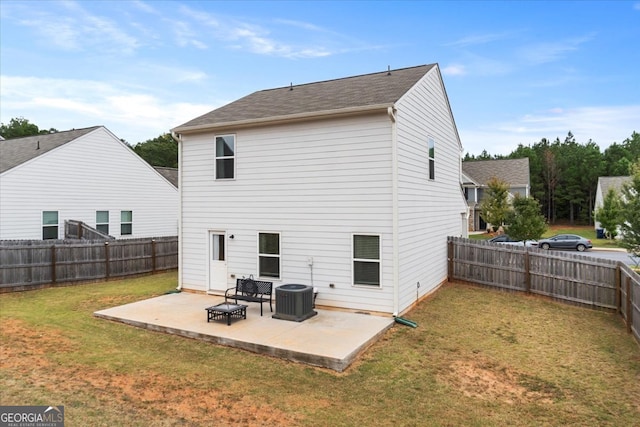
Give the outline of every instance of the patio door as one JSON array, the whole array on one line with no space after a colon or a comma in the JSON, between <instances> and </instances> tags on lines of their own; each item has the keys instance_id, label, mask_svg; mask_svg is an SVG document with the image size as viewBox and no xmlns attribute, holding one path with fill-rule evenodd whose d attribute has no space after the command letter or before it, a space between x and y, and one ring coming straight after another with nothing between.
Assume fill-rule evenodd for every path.
<instances>
[{"instance_id":1,"label":"patio door","mask_svg":"<svg viewBox=\"0 0 640 427\"><path fill-rule=\"evenodd\" d=\"M224 291L227 287L227 276L226 245L226 236L224 232L217 232L209 231L209 290L216 291Z\"/></svg>"}]
</instances>

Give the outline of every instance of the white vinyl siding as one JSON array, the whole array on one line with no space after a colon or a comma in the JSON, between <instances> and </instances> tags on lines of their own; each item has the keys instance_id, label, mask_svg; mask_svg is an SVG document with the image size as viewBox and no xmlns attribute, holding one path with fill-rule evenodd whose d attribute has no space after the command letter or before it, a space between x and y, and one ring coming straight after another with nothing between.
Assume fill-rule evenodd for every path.
<instances>
[{"instance_id":1,"label":"white vinyl siding","mask_svg":"<svg viewBox=\"0 0 640 427\"><path fill-rule=\"evenodd\" d=\"M286 283L312 284L320 289L318 300L330 305L387 312L391 310L393 298L392 268L382 268L381 285L372 296L370 290L352 286L352 234L374 234L389 236L392 231L392 208L390 122L386 112L378 115L241 130L236 132L236 141L243 141L236 151L236 180L211 182L215 177L211 164L215 161L210 135L183 135L181 179L182 205L182 285L189 289L206 290L206 263L202 263L203 237L208 229L225 229L235 236L228 248L229 287L233 285L233 278L259 274L256 253L258 233L267 230L280 230L281 277L273 284ZM382 238L382 260L392 260L391 238ZM313 258L313 265L309 266L309 258Z\"/></svg>"},{"instance_id":2,"label":"white vinyl siding","mask_svg":"<svg viewBox=\"0 0 640 427\"><path fill-rule=\"evenodd\" d=\"M100 128L5 172L0 176L0 239L42 239L42 211L54 208L58 210L61 230L65 220L76 220L94 225L98 209L112 212L110 235L120 239L119 214L121 210L132 210L135 214L135 225L132 235L124 236L128 238L169 236L178 235L178 190L120 140L104 128Z\"/></svg>"},{"instance_id":3,"label":"white vinyl siding","mask_svg":"<svg viewBox=\"0 0 640 427\"><path fill-rule=\"evenodd\" d=\"M445 92L435 67L408 93L397 104L398 111L397 126L398 142L399 254L400 309L408 307L416 301L416 291L422 296L432 291L447 279L447 236L460 236L466 228L466 220L463 228L462 213L466 213L467 207L460 185L461 152ZM434 164L434 180L429 180L429 153L425 135L437 142L437 160Z\"/></svg>"}]
</instances>

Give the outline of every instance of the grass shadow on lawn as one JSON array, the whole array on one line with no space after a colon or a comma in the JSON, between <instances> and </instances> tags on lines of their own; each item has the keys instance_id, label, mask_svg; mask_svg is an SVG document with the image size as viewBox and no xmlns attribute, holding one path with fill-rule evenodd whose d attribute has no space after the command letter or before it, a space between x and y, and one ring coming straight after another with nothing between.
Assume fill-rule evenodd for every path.
<instances>
[{"instance_id":1,"label":"grass shadow on lawn","mask_svg":"<svg viewBox=\"0 0 640 427\"><path fill-rule=\"evenodd\" d=\"M416 329L396 325L343 374L169 335L156 333L94 318L93 311L161 294L176 287L175 272L127 280L37 291L0 295L2 342L0 377L4 386L0 396L1 405L65 405L67 425L303 425L324 426L347 425L477 425L634 425L640 418L640 348L626 332L616 315L574 307L542 299L459 284L446 285L406 316L420 325Z\"/></svg>"}]
</instances>

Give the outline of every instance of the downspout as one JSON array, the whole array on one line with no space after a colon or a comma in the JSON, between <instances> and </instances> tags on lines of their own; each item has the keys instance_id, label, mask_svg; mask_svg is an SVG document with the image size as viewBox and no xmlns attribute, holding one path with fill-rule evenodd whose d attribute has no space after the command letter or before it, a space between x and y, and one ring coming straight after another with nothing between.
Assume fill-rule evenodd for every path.
<instances>
[{"instance_id":1,"label":"downspout","mask_svg":"<svg viewBox=\"0 0 640 427\"><path fill-rule=\"evenodd\" d=\"M391 122L392 164L392 223L393 267L393 316L399 316L399 225L398 189L398 156L397 133L395 109L392 105L387 111Z\"/></svg>"},{"instance_id":2,"label":"downspout","mask_svg":"<svg viewBox=\"0 0 640 427\"><path fill-rule=\"evenodd\" d=\"M178 189L179 199L178 222L178 284L177 289L182 290L183 253L182 242L183 242L182 233L182 183L182 173L183 169L182 164L182 152L183 146L181 134L177 134L173 132L171 134L173 138L178 144Z\"/></svg>"}]
</instances>

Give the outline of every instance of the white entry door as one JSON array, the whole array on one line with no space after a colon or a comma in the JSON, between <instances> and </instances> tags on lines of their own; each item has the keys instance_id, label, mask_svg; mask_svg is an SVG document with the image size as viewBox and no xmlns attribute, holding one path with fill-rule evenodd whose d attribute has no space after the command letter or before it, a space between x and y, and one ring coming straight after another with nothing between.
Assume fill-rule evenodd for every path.
<instances>
[{"instance_id":1,"label":"white entry door","mask_svg":"<svg viewBox=\"0 0 640 427\"><path fill-rule=\"evenodd\" d=\"M209 290L222 291L226 290L227 286L227 273L226 250L226 241L224 232L209 232Z\"/></svg>"}]
</instances>

